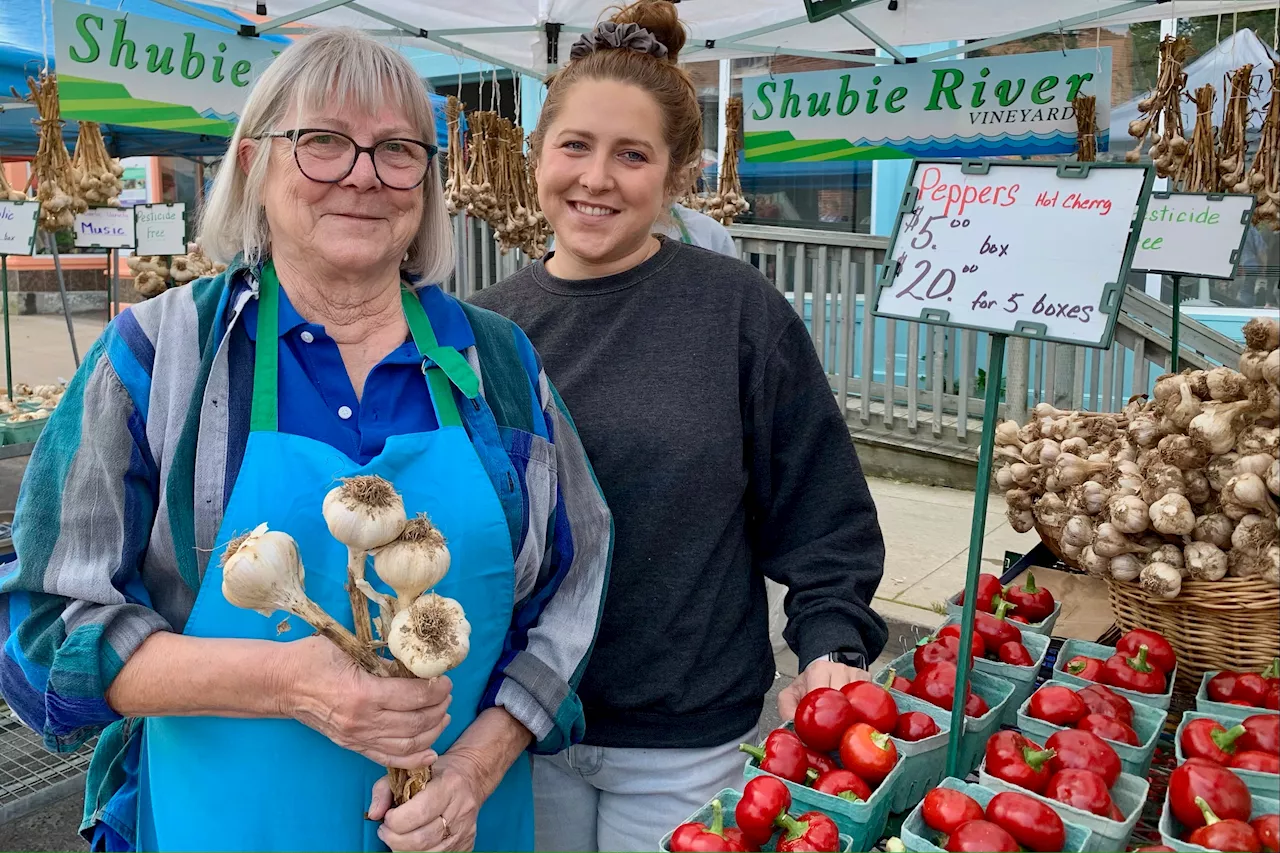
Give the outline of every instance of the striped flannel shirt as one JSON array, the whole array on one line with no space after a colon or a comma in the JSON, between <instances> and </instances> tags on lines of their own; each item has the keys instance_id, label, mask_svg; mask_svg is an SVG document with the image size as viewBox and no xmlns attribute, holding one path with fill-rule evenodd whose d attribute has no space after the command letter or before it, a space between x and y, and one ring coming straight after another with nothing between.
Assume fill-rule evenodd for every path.
<instances>
[{"instance_id":1,"label":"striped flannel shirt","mask_svg":"<svg viewBox=\"0 0 1280 853\"><path fill-rule=\"evenodd\" d=\"M203 279L126 310L110 324L86 356L32 454L19 496L13 536L18 559L0 579L0 629L6 633L0 664L0 692L24 722L41 735L49 750L69 753L100 733L88 778L83 832L104 818L126 839L133 837L132 816L108 807L115 795L135 790L139 720L123 720L106 704L106 690L134 651L154 631L182 631L192 607L247 445L253 364L247 334L233 334L245 305L257 295L257 270L235 265L215 278ZM462 304L477 341L462 353L481 378L481 394L474 402L458 396L465 427L504 507L514 556L516 605L506 643L481 704L502 706L534 733L534 752L555 753L580 740L586 724L576 692L601 616L613 539L612 519L568 413L544 373L535 350L517 326L496 314Z\"/></svg>"}]
</instances>

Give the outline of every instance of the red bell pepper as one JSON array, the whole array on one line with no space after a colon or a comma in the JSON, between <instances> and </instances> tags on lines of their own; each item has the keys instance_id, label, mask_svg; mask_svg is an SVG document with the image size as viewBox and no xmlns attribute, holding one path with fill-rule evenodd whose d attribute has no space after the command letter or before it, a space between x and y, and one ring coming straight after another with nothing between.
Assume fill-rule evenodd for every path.
<instances>
[{"instance_id":1,"label":"red bell pepper","mask_svg":"<svg viewBox=\"0 0 1280 853\"><path fill-rule=\"evenodd\" d=\"M1077 695L1083 700L1090 713L1094 713L1110 717L1131 727L1133 723L1133 706L1125 697L1121 696L1102 684L1091 684L1077 691Z\"/></svg>"},{"instance_id":2,"label":"red bell pepper","mask_svg":"<svg viewBox=\"0 0 1280 853\"><path fill-rule=\"evenodd\" d=\"M795 712L794 725L796 734L806 746L821 752L831 752L837 748L846 729L856 721L855 713L845 696L840 690L828 687L821 687L810 691L800 700Z\"/></svg>"},{"instance_id":3,"label":"red bell pepper","mask_svg":"<svg viewBox=\"0 0 1280 853\"><path fill-rule=\"evenodd\" d=\"M896 702L887 688L870 681L860 681L844 685L840 690L854 711L854 721L868 723L880 732L892 732L897 720L898 712Z\"/></svg>"},{"instance_id":4,"label":"red bell pepper","mask_svg":"<svg viewBox=\"0 0 1280 853\"><path fill-rule=\"evenodd\" d=\"M1204 718L1189 721L1184 727L1180 739L1180 744L1184 758L1196 757L1208 759L1224 765L1229 764L1237 749L1236 742L1247 730L1240 724L1228 730L1215 720Z\"/></svg>"},{"instance_id":5,"label":"red bell pepper","mask_svg":"<svg viewBox=\"0 0 1280 853\"><path fill-rule=\"evenodd\" d=\"M1065 672L1079 678L1091 681L1098 681L1103 667L1103 660L1077 655L1067 662L1063 667Z\"/></svg>"},{"instance_id":6,"label":"red bell pepper","mask_svg":"<svg viewBox=\"0 0 1280 853\"><path fill-rule=\"evenodd\" d=\"M785 813L779 819L779 824L785 833L776 846L777 853L837 853L841 847L838 828L832 819L819 811L810 811L802 814L797 818Z\"/></svg>"},{"instance_id":7,"label":"red bell pepper","mask_svg":"<svg viewBox=\"0 0 1280 853\"><path fill-rule=\"evenodd\" d=\"M994 613L999 600L1003 595L1004 590L997 576L986 573L979 574L977 585L977 596L975 602L975 609L979 612ZM957 603L963 606L965 599L965 594L963 590L958 597Z\"/></svg>"},{"instance_id":8,"label":"red bell pepper","mask_svg":"<svg viewBox=\"0 0 1280 853\"><path fill-rule=\"evenodd\" d=\"M1204 825L1204 815L1196 802L1197 798L1203 798L1215 814L1222 819L1248 820L1252 809L1252 798L1244 782L1231 770L1206 759L1192 758L1175 768L1169 776L1168 789L1169 807L1175 818L1187 828L1194 829Z\"/></svg>"},{"instance_id":9,"label":"red bell pepper","mask_svg":"<svg viewBox=\"0 0 1280 853\"><path fill-rule=\"evenodd\" d=\"M1039 623L1051 616L1055 607L1055 601L1050 591L1036 585L1033 574L1028 570L1024 585L1012 585L1006 590L1004 598L1016 606L1018 615L1024 618L1030 623Z\"/></svg>"},{"instance_id":10,"label":"red bell pepper","mask_svg":"<svg viewBox=\"0 0 1280 853\"><path fill-rule=\"evenodd\" d=\"M918 644L913 654L913 664L918 680L921 674L931 667L941 663L948 663L955 664L959 658L960 647L959 640L951 635L934 639L927 638ZM973 649L980 648L975 643ZM969 659L972 664L973 655ZM981 642L980 638L974 638Z\"/></svg>"},{"instance_id":11,"label":"red bell pepper","mask_svg":"<svg viewBox=\"0 0 1280 853\"><path fill-rule=\"evenodd\" d=\"M1048 798L1111 820L1115 820L1114 813L1115 807L1105 780L1096 773L1088 770L1066 769L1052 775L1043 793Z\"/></svg>"},{"instance_id":12,"label":"red bell pepper","mask_svg":"<svg viewBox=\"0 0 1280 853\"><path fill-rule=\"evenodd\" d=\"M1054 751L1054 756L1050 760L1050 772L1056 773L1064 769L1079 769L1092 771L1102 777L1109 789L1116 783L1122 771L1121 761L1114 748L1092 733L1079 730L1058 731L1046 740L1045 747Z\"/></svg>"},{"instance_id":13,"label":"red bell pepper","mask_svg":"<svg viewBox=\"0 0 1280 853\"><path fill-rule=\"evenodd\" d=\"M688 823L680 825L673 833L669 846L673 853L745 853L753 848L739 829L724 828L724 816L722 803L717 799L711 803L713 819L709 826L702 823Z\"/></svg>"},{"instance_id":14,"label":"red bell pepper","mask_svg":"<svg viewBox=\"0 0 1280 853\"><path fill-rule=\"evenodd\" d=\"M1021 641L1021 632L1015 624L1008 621L1005 616L1013 606L1007 602L1002 602L997 605L994 614L981 613L975 614L974 630L983 640L988 649L997 649L1006 642Z\"/></svg>"},{"instance_id":15,"label":"red bell pepper","mask_svg":"<svg viewBox=\"0 0 1280 853\"><path fill-rule=\"evenodd\" d=\"M1072 726L1081 720L1089 713L1083 700L1072 690L1063 686L1050 684L1042 687L1032 695L1028 709L1030 716L1060 726Z\"/></svg>"},{"instance_id":16,"label":"red bell pepper","mask_svg":"<svg viewBox=\"0 0 1280 853\"><path fill-rule=\"evenodd\" d=\"M1206 686L1206 693L1211 700L1223 703L1227 703L1235 700L1235 689L1241 673L1233 671L1221 671L1210 678Z\"/></svg>"},{"instance_id":17,"label":"red bell pepper","mask_svg":"<svg viewBox=\"0 0 1280 853\"><path fill-rule=\"evenodd\" d=\"M808 756L808 765L810 773L816 771L819 775L839 768L838 763L826 754L810 749L807 750Z\"/></svg>"},{"instance_id":18,"label":"red bell pepper","mask_svg":"<svg viewBox=\"0 0 1280 853\"><path fill-rule=\"evenodd\" d=\"M1248 717L1241 724L1246 732L1238 738L1236 745L1239 750L1255 750L1272 753L1280 754L1280 715L1270 714L1261 714Z\"/></svg>"},{"instance_id":19,"label":"red bell pepper","mask_svg":"<svg viewBox=\"0 0 1280 853\"><path fill-rule=\"evenodd\" d=\"M839 751L842 764L846 769L851 770L873 785L877 785L887 777L897 763L898 757L897 748L888 734L883 733L866 723L855 723L845 733L840 745Z\"/></svg>"},{"instance_id":20,"label":"red bell pepper","mask_svg":"<svg viewBox=\"0 0 1280 853\"><path fill-rule=\"evenodd\" d=\"M1166 674L1148 662L1148 648L1144 645L1139 647L1136 658L1119 653L1111 657L1104 665L1101 677L1103 683L1111 686L1149 694L1159 694L1165 691L1167 681Z\"/></svg>"},{"instance_id":21,"label":"red bell pepper","mask_svg":"<svg viewBox=\"0 0 1280 853\"><path fill-rule=\"evenodd\" d=\"M1064 850L1065 840L1065 827L1061 819L1051 807L1027 795L1011 792L1001 792L991 799L986 808L986 818L1007 831L1021 846L1038 853L1053 853Z\"/></svg>"},{"instance_id":22,"label":"red bell pepper","mask_svg":"<svg viewBox=\"0 0 1280 853\"><path fill-rule=\"evenodd\" d=\"M944 849L953 853L1018 853L1021 849L1012 835L998 825L985 820L973 820L962 825L948 837Z\"/></svg>"},{"instance_id":23,"label":"red bell pepper","mask_svg":"<svg viewBox=\"0 0 1280 853\"><path fill-rule=\"evenodd\" d=\"M1263 701L1263 707L1273 710L1280 710L1280 682L1272 682Z\"/></svg>"},{"instance_id":24,"label":"red bell pepper","mask_svg":"<svg viewBox=\"0 0 1280 853\"><path fill-rule=\"evenodd\" d=\"M871 795L871 788L864 780L851 770L843 769L836 769L820 775L813 783L813 790L832 795L851 802L867 801Z\"/></svg>"},{"instance_id":25,"label":"red bell pepper","mask_svg":"<svg viewBox=\"0 0 1280 853\"><path fill-rule=\"evenodd\" d=\"M1206 689L1209 698L1215 701L1227 703L1234 702L1242 703L1255 707L1267 707L1268 694L1280 686L1280 680L1274 677L1278 665L1274 660L1271 665L1261 673L1226 671L1220 672L1211 678Z\"/></svg>"},{"instance_id":26,"label":"red bell pepper","mask_svg":"<svg viewBox=\"0 0 1280 853\"><path fill-rule=\"evenodd\" d=\"M917 711L912 711L900 714L892 734L898 739L910 742L916 742L940 733L940 729L936 722L927 714Z\"/></svg>"},{"instance_id":27,"label":"red bell pepper","mask_svg":"<svg viewBox=\"0 0 1280 853\"><path fill-rule=\"evenodd\" d=\"M1090 714L1081 719L1075 727L1080 730L1089 732L1103 739L1138 747L1140 742L1136 732L1128 726L1114 719L1097 714Z\"/></svg>"},{"instance_id":28,"label":"red bell pepper","mask_svg":"<svg viewBox=\"0 0 1280 853\"><path fill-rule=\"evenodd\" d=\"M1175 849L1162 845L1156 845L1152 846L1138 848L1132 853L1176 853Z\"/></svg>"},{"instance_id":29,"label":"red bell pepper","mask_svg":"<svg viewBox=\"0 0 1280 853\"><path fill-rule=\"evenodd\" d=\"M776 729L766 737L763 748L750 744L741 744L738 749L756 759L761 770L798 784L804 784L809 768L809 751L794 733L785 729Z\"/></svg>"},{"instance_id":30,"label":"red bell pepper","mask_svg":"<svg viewBox=\"0 0 1280 853\"><path fill-rule=\"evenodd\" d=\"M975 692L970 692L965 701L964 712L967 717L980 718L986 715L990 709L984 698Z\"/></svg>"},{"instance_id":31,"label":"red bell pepper","mask_svg":"<svg viewBox=\"0 0 1280 853\"><path fill-rule=\"evenodd\" d=\"M1195 802L1203 813L1204 825L1191 832L1187 840L1191 844L1228 853L1260 853L1261 849L1256 831L1244 820L1218 818L1203 798L1196 798Z\"/></svg>"},{"instance_id":32,"label":"red bell pepper","mask_svg":"<svg viewBox=\"0 0 1280 853\"><path fill-rule=\"evenodd\" d=\"M1170 643L1158 632L1145 629L1134 629L1125 633L1117 644L1117 654L1132 657L1138 656L1141 646L1145 645L1148 650L1146 661L1167 675L1174 670L1177 660L1176 654Z\"/></svg>"},{"instance_id":33,"label":"red bell pepper","mask_svg":"<svg viewBox=\"0 0 1280 853\"><path fill-rule=\"evenodd\" d=\"M984 811L978 802L962 792L946 788L932 788L924 798L922 808L922 817L927 826L935 830L949 835L962 825L973 820L981 820L985 818Z\"/></svg>"},{"instance_id":34,"label":"red bell pepper","mask_svg":"<svg viewBox=\"0 0 1280 853\"><path fill-rule=\"evenodd\" d=\"M1234 769L1243 770L1272 774L1280 774L1280 755L1254 750L1242 751L1233 756L1228 765Z\"/></svg>"},{"instance_id":35,"label":"red bell pepper","mask_svg":"<svg viewBox=\"0 0 1280 853\"><path fill-rule=\"evenodd\" d=\"M909 694L911 690L912 681L901 676L895 674L890 682L888 686L892 689L900 692Z\"/></svg>"},{"instance_id":36,"label":"red bell pepper","mask_svg":"<svg viewBox=\"0 0 1280 853\"><path fill-rule=\"evenodd\" d=\"M1280 853L1280 815L1273 814L1260 817L1250 822L1251 827L1256 831L1259 840L1262 853Z\"/></svg>"},{"instance_id":37,"label":"red bell pepper","mask_svg":"<svg viewBox=\"0 0 1280 853\"><path fill-rule=\"evenodd\" d=\"M1051 777L1050 764L1055 754L1052 750L1042 748L1016 731L1005 730L996 732L988 739L985 749L986 772L993 776L1036 793L1043 793Z\"/></svg>"},{"instance_id":38,"label":"red bell pepper","mask_svg":"<svg viewBox=\"0 0 1280 853\"><path fill-rule=\"evenodd\" d=\"M771 838L780 817L790 809L792 802L790 791L781 781L770 776L757 776L746 783L741 797L735 809L735 822L750 843L762 845Z\"/></svg>"},{"instance_id":39,"label":"red bell pepper","mask_svg":"<svg viewBox=\"0 0 1280 853\"><path fill-rule=\"evenodd\" d=\"M1002 644L997 651L997 656L1001 662L1016 666L1034 666L1034 660L1022 642L1012 641Z\"/></svg>"},{"instance_id":40,"label":"red bell pepper","mask_svg":"<svg viewBox=\"0 0 1280 853\"><path fill-rule=\"evenodd\" d=\"M972 635L971 642L972 657L982 657L986 654L988 650L984 641L975 631ZM951 623L943 627L937 632L936 637L940 639L944 637L954 637L958 642L961 638L961 626L955 623Z\"/></svg>"}]
</instances>

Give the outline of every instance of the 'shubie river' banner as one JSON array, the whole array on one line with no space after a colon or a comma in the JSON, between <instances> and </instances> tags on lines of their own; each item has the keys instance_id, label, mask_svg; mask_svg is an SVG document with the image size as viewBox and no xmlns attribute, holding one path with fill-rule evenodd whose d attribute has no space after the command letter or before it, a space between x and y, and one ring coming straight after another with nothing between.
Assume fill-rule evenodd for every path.
<instances>
[{"instance_id":1,"label":"'shubie river' banner","mask_svg":"<svg viewBox=\"0 0 1280 853\"><path fill-rule=\"evenodd\" d=\"M745 158L757 162L803 162L922 157L983 157L1072 153L1075 149L1077 129L1072 101L1080 94L1096 97L1097 150L1108 150L1111 86L1111 48L1100 48L776 75L743 80Z\"/></svg>"}]
</instances>

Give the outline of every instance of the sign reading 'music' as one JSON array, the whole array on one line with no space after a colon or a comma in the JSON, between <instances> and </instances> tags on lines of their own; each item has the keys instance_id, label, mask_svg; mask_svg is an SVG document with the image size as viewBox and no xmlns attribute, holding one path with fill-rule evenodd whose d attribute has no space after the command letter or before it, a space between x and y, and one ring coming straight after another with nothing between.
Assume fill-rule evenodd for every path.
<instances>
[{"instance_id":1,"label":"sign reading 'music'","mask_svg":"<svg viewBox=\"0 0 1280 853\"><path fill-rule=\"evenodd\" d=\"M1112 49L1100 48L787 74L744 79L745 158L755 162L809 162L896 158L963 158L1070 153L1075 151L1077 132L1073 101L1082 94L1095 96L1098 151L1106 151L1109 139Z\"/></svg>"}]
</instances>

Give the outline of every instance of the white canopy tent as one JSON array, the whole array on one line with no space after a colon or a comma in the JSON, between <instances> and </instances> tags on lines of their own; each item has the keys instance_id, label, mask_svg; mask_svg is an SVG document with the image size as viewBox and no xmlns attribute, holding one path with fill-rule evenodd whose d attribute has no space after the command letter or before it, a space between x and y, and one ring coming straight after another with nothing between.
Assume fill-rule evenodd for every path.
<instances>
[{"instance_id":1,"label":"white canopy tent","mask_svg":"<svg viewBox=\"0 0 1280 853\"><path fill-rule=\"evenodd\" d=\"M852 0L853 10L812 25L807 21L802 0L683 0L679 9L691 38L682 56L699 61L774 54L840 58L874 65L905 61L897 47L938 42L981 42L918 58L923 61L1038 34L1088 26L1125 24L1163 19L1277 9L1279 0ZM432 0L202 0L234 11L268 18L262 23L241 27L241 34L306 32L294 25L345 25L373 31L410 46L464 55L541 79L567 59L571 44L602 19L608 0ZM181 0L155 0L223 26L226 20ZM835 52L879 47L885 55L853 58Z\"/></svg>"}]
</instances>

